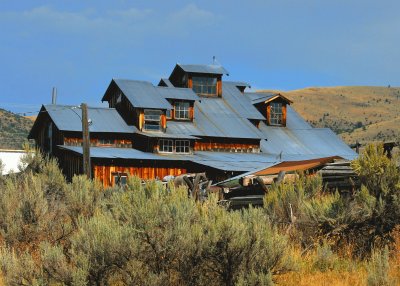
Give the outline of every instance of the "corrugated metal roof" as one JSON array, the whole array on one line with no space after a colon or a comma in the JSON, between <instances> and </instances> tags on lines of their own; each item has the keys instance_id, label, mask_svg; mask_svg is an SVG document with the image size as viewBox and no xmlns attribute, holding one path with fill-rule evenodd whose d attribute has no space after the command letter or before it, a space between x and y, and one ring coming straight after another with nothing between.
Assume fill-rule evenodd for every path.
<instances>
[{"instance_id":1,"label":"corrugated metal roof","mask_svg":"<svg viewBox=\"0 0 400 286\"><path fill-rule=\"evenodd\" d=\"M233 82L228 82L224 81L222 85L222 97L241 118L263 120L265 120L264 116L254 107L252 103L247 96L243 95L237 87L237 84Z\"/></svg>"},{"instance_id":2,"label":"corrugated metal roof","mask_svg":"<svg viewBox=\"0 0 400 286\"><path fill-rule=\"evenodd\" d=\"M260 125L260 130L267 136L267 140L261 140L261 151L267 154L282 154L281 157L285 160L289 161L296 160L301 160L334 156L339 156L343 158L351 160L357 157L357 154L333 133L330 129L324 128L300 129L293 129L282 127L267 126L266 124L262 123ZM298 155L294 157L288 157L288 155Z\"/></svg>"},{"instance_id":3,"label":"corrugated metal roof","mask_svg":"<svg viewBox=\"0 0 400 286\"><path fill-rule=\"evenodd\" d=\"M287 105L287 113L286 128L293 129L312 129L313 127L304 119L289 105Z\"/></svg>"},{"instance_id":4,"label":"corrugated metal roof","mask_svg":"<svg viewBox=\"0 0 400 286\"><path fill-rule=\"evenodd\" d=\"M251 87L251 85L246 82L240 81L229 81L229 83L234 85L238 87ZM226 81L223 82L226 83Z\"/></svg>"},{"instance_id":5,"label":"corrugated metal roof","mask_svg":"<svg viewBox=\"0 0 400 286\"><path fill-rule=\"evenodd\" d=\"M205 134L196 127L194 123L185 121L168 121L167 124L167 133L172 134L179 134L186 135L191 136L189 135L200 136L205 136Z\"/></svg>"},{"instance_id":6,"label":"corrugated metal roof","mask_svg":"<svg viewBox=\"0 0 400 286\"><path fill-rule=\"evenodd\" d=\"M273 157L265 155L261 153L242 153L220 152L216 152L198 151L195 155L191 160L193 162L225 171L236 171L245 172L259 169L260 168L269 166L276 161Z\"/></svg>"},{"instance_id":7,"label":"corrugated metal roof","mask_svg":"<svg viewBox=\"0 0 400 286\"><path fill-rule=\"evenodd\" d=\"M152 83L143 81L130 80L118 79L113 79L113 80L121 90L134 107L140 108L163 109L171 109L172 107L164 97L160 94L158 90L161 87L155 87Z\"/></svg>"},{"instance_id":8,"label":"corrugated metal roof","mask_svg":"<svg viewBox=\"0 0 400 286\"><path fill-rule=\"evenodd\" d=\"M250 121L244 118L231 108L223 98L202 98L201 102L195 102L195 118L194 125L206 136L216 137L239 138L257 139L265 137Z\"/></svg>"},{"instance_id":9,"label":"corrugated metal roof","mask_svg":"<svg viewBox=\"0 0 400 286\"><path fill-rule=\"evenodd\" d=\"M253 104L264 101L263 99L265 98L265 100L266 100L276 95L276 93L272 93L262 92L263 93L257 92L245 92L244 95L250 99Z\"/></svg>"},{"instance_id":10,"label":"corrugated metal roof","mask_svg":"<svg viewBox=\"0 0 400 286\"><path fill-rule=\"evenodd\" d=\"M160 156L156 154L144 152L135 149L127 148L98 147L90 147L90 158L116 159L120 159L141 160L174 160L174 158L170 158L165 156ZM83 154L82 147L78 146L68 146L62 145L57 147L59 147L62 149L68 150L79 154Z\"/></svg>"},{"instance_id":11,"label":"corrugated metal roof","mask_svg":"<svg viewBox=\"0 0 400 286\"><path fill-rule=\"evenodd\" d=\"M98 132L121 133L132 133L137 129L133 126L128 126L116 110L112 108L104 108L88 107L88 117L93 123L89 126L90 132ZM59 105L45 105L44 107L59 130L64 131L73 131L82 132L82 127L81 116L82 112L80 108L75 106Z\"/></svg>"},{"instance_id":12,"label":"corrugated metal roof","mask_svg":"<svg viewBox=\"0 0 400 286\"><path fill-rule=\"evenodd\" d=\"M176 64L186 72L192 73L196 73L215 74L229 74L229 73L226 69L219 65L204 65L186 64L188 65L182 64Z\"/></svg>"},{"instance_id":13,"label":"corrugated metal roof","mask_svg":"<svg viewBox=\"0 0 400 286\"><path fill-rule=\"evenodd\" d=\"M181 139L198 139L198 137L192 136L188 134L179 133L171 132L170 128L168 127L166 132L152 132L146 131L144 132L138 131L134 133L137 134L149 137L158 138L162 138Z\"/></svg>"},{"instance_id":14,"label":"corrugated metal roof","mask_svg":"<svg viewBox=\"0 0 400 286\"><path fill-rule=\"evenodd\" d=\"M245 172L258 170L258 169L272 165L276 160L270 156L266 156L260 153L255 154L249 153L234 153L201 151L191 155L167 154L146 153L135 149L125 148L94 147L90 147L90 158L137 160L146 160L181 161L192 162L224 171ZM81 155L83 152L81 146L67 146L61 145L60 148L74 152Z\"/></svg>"},{"instance_id":15,"label":"corrugated metal roof","mask_svg":"<svg viewBox=\"0 0 400 286\"><path fill-rule=\"evenodd\" d=\"M192 89L188 88L184 88L166 87L157 87L157 91L166 99L173 99L184 100L193 101L200 100L200 99L197 95Z\"/></svg>"}]
</instances>

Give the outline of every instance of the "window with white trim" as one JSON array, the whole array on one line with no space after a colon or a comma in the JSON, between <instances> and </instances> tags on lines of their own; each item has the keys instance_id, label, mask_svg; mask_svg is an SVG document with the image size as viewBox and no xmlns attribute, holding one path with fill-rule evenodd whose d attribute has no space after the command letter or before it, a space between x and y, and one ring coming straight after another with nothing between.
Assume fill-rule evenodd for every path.
<instances>
[{"instance_id":1,"label":"window with white trim","mask_svg":"<svg viewBox=\"0 0 400 286\"><path fill-rule=\"evenodd\" d=\"M166 117L167 119L171 119L172 117L172 111L167 109L166 112Z\"/></svg>"},{"instance_id":2,"label":"window with white trim","mask_svg":"<svg viewBox=\"0 0 400 286\"><path fill-rule=\"evenodd\" d=\"M188 140L175 140L175 149L176 153L189 153L190 151L190 141Z\"/></svg>"},{"instance_id":3,"label":"window with white trim","mask_svg":"<svg viewBox=\"0 0 400 286\"><path fill-rule=\"evenodd\" d=\"M174 151L173 140L167 139L159 139L159 152L168 153L172 153Z\"/></svg>"},{"instance_id":4,"label":"window with white trim","mask_svg":"<svg viewBox=\"0 0 400 286\"><path fill-rule=\"evenodd\" d=\"M162 112L161 110L145 109L144 112L144 130L151 131L160 131L161 129L161 116Z\"/></svg>"},{"instance_id":5,"label":"window with white trim","mask_svg":"<svg viewBox=\"0 0 400 286\"><path fill-rule=\"evenodd\" d=\"M175 103L175 119L189 119L189 112L190 104L189 102L185 102L181 101Z\"/></svg>"},{"instance_id":6,"label":"window with white trim","mask_svg":"<svg viewBox=\"0 0 400 286\"><path fill-rule=\"evenodd\" d=\"M275 102L271 102L270 105L270 124L279 126L283 124L283 116L282 107L282 103Z\"/></svg>"}]
</instances>

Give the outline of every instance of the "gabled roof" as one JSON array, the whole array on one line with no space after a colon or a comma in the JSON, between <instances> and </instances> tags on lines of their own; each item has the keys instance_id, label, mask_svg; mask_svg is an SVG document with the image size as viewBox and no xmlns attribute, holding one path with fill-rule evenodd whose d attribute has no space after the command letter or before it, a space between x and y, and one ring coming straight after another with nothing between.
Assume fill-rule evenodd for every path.
<instances>
[{"instance_id":1,"label":"gabled roof","mask_svg":"<svg viewBox=\"0 0 400 286\"><path fill-rule=\"evenodd\" d=\"M169 79L163 78L162 78L159 83L158 86L170 87L174 87L172 83L171 83Z\"/></svg>"},{"instance_id":2,"label":"gabled roof","mask_svg":"<svg viewBox=\"0 0 400 286\"><path fill-rule=\"evenodd\" d=\"M168 102L158 91L159 87L155 87L152 83L144 81L131 80L119 79L113 79L106 92L102 100L107 100L111 91L113 84L115 84L121 91L134 107L139 108L162 109L171 109L172 107Z\"/></svg>"},{"instance_id":3,"label":"gabled roof","mask_svg":"<svg viewBox=\"0 0 400 286\"><path fill-rule=\"evenodd\" d=\"M157 91L161 94L160 95L166 99L171 99L182 100L193 101L200 100L200 99L197 95L192 89L188 88L184 88L166 87L157 87Z\"/></svg>"},{"instance_id":4,"label":"gabled roof","mask_svg":"<svg viewBox=\"0 0 400 286\"><path fill-rule=\"evenodd\" d=\"M62 131L82 132L82 127L81 116L82 112L80 108L76 106L62 105L43 105L39 114L32 128L28 138L32 138L44 116L47 113L58 129ZM92 122L90 126L89 125L90 132L109 133L133 133L137 129L133 126L128 126L119 114L114 108L88 107L88 117Z\"/></svg>"},{"instance_id":5,"label":"gabled roof","mask_svg":"<svg viewBox=\"0 0 400 286\"><path fill-rule=\"evenodd\" d=\"M195 73L214 74L220 75L224 74L229 75L229 73L225 68L220 65L206 65L186 64L179 64L179 62L176 66L180 67L182 70L188 73Z\"/></svg>"},{"instance_id":6,"label":"gabled roof","mask_svg":"<svg viewBox=\"0 0 400 286\"><path fill-rule=\"evenodd\" d=\"M252 104L256 104L264 102L265 103L267 103L279 98L283 100L287 103L290 104L294 102L292 101L283 95L279 93L245 93L251 100Z\"/></svg>"}]
</instances>

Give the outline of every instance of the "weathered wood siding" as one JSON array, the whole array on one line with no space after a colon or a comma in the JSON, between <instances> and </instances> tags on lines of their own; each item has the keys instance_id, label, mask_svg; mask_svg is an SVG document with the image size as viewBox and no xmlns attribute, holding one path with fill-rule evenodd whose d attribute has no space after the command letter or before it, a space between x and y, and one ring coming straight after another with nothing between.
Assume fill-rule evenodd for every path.
<instances>
[{"instance_id":1,"label":"weathered wood siding","mask_svg":"<svg viewBox=\"0 0 400 286\"><path fill-rule=\"evenodd\" d=\"M208 141L205 140L201 141L196 141L194 144L194 151L212 151L235 152L259 152L260 144L259 146L259 141L254 140L254 142L249 142L243 143L238 141L236 142L222 142L219 140L210 140Z\"/></svg>"},{"instance_id":2,"label":"weathered wood siding","mask_svg":"<svg viewBox=\"0 0 400 286\"><path fill-rule=\"evenodd\" d=\"M128 147L132 147L132 140L124 139L110 139L110 143L105 143L104 140L97 138L90 138L90 144L93 148L94 146L103 147L124 147L124 148ZM64 138L64 145L71 146L82 146L83 139L81 138L72 137L68 137Z\"/></svg>"},{"instance_id":3,"label":"weathered wood siding","mask_svg":"<svg viewBox=\"0 0 400 286\"><path fill-rule=\"evenodd\" d=\"M181 174L187 173L187 170L183 168L153 167L132 167L116 166L94 165L94 178L102 182L105 187L113 186L113 173L125 173L132 176L137 176L143 179L161 179L169 175L177 176Z\"/></svg>"}]
</instances>

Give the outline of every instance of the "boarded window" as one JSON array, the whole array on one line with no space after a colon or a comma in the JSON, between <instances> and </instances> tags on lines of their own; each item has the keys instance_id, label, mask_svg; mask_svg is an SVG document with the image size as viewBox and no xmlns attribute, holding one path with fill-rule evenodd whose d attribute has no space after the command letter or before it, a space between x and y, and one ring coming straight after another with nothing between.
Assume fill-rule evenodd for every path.
<instances>
[{"instance_id":1,"label":"boarded window","mask_svg":"<svg viewBox=\"0 0 400 286\"><path fill-rule=\"evenodd\" d=\"M176 153L189 153L190 149L190 141L188 140L176 140L175 143L175 147Z\"/></svg>"},{"instance_id":2,"label":"boarded window","mask_svg":"<svg viewBox=\"0 0 400 286\"><path fill-rule=\"evenodd\" d=\"M217 78L209 77L193 77L192 80L192 88L195 93L199 95L217 95Z\"/></svg>"},{"instance_id":3,"label":"boarded window","mask_svg":"<svg viewBox=\"0 0 400 286\"><path fill-rule=\"evenodd\" d=\"M280 126L283 124L283 116L282 107L282 103L273 102L271 103L270 104L270 119L269 121L271 125L275 125Z\"/></svg>"},{"instance_id":4,"label":"boarded window","mask_svg":"<svg viewBox=\"0 0 400 286\"><path fill-rule=\"evenodd\" d=\"M159 142L159 152L172 153L174 148L173 147L173 140L167 139L160 139Z\"/></svg>"},{"instance_id":5,"label":"boarded window","mask_svg":"<svg viewBox=\"0 0 400 286\"><path fill-rule=\"evenodd\" d=\"M145 109L144 112L144 129L148 131L160 131L161 129L161 123L160 125L162 111L161 110L157 110Z\"/></svg>"},{"instance_id":6,"label":"boarded window","mask_svg":"<svg viewBox=\"0 0 400 286\"><path fill-rule=\"evenodd\" d=\"M176 102L175 105L175 119L189 119L189 110L190 106L189 102Z\"/></svg>"}]
</instances>

